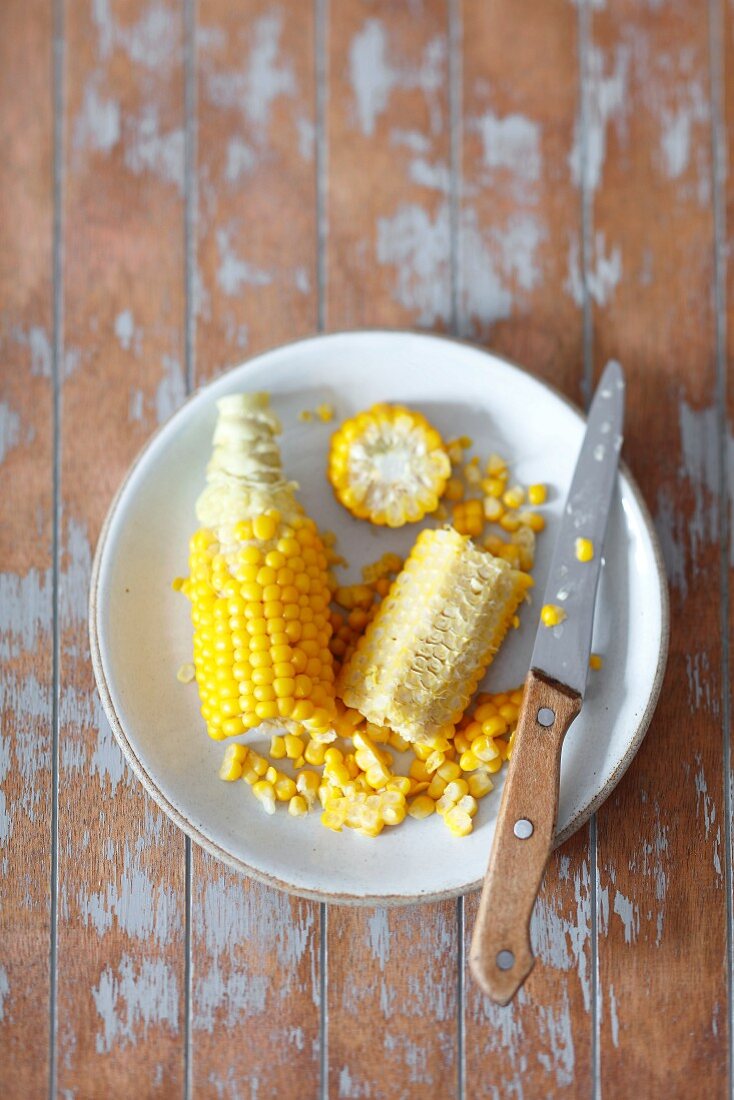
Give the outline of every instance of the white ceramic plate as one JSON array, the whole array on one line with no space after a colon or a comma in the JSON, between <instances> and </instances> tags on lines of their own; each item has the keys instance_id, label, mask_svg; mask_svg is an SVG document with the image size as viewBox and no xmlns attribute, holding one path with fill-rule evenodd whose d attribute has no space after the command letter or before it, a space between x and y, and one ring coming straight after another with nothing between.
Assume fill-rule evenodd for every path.
<instances>
[{"instance_id":1,"label":"white ceramic plate","mask_svg":"<svg viewBox=\"0 0 734 1100\"><path fill-rule=\"evenodd\" d=\"M583 416L563 398L513 365L468 345L428 335L370 331L313 338L266 353L232 370L195 395L150 441L131 469L110 510L96 551L91 594L91 638L95 672L104 706L126 758L152 797L196 842L226 862L266 882L305 896L340 902L393 904L453 896L479 885L485 870L500 799L500 786L482 802L471 837L454 839L437 816L386 830L377 840L324 830L316 813L295 821L284 811L267 817L242 783L224 784L216 777L223 745L208 740L199 714L196 685L180 685L175 672L191 655L189 602L171 589L171 578L186 573L187 540L195 524L194 503L204 483L218 396L235 391L267 390L284 427L282 448L286 471L300 482L302 503L322 528L337 531L340 550L350 562L347 579L358 580L360 567L389 549L406 554L416 535L415 526L389 532L352 519L336 502L324 477L328 442L335 425L299 422L298 411L332 402L339 421L379 400L402 402L424 411L446 438L469 434L483 457L496 450L508 459L519 482L545 481L551 486L546 532L538 538L535 602L523 610L521 629L512 632L486 679L495 691L516 687L526 675L551 550L584 430ZM596 615L594 650L604 655L603 670L591 673L583 711L568 734L563 752L557 841L561 841L581 825L617 784L643 738L659 693L667 647L667 595L660 555L650 519L634 482L624 470L611 514ZM264 749L268 740L251 733L247 741Z\"/></svg>"}]
</instances>

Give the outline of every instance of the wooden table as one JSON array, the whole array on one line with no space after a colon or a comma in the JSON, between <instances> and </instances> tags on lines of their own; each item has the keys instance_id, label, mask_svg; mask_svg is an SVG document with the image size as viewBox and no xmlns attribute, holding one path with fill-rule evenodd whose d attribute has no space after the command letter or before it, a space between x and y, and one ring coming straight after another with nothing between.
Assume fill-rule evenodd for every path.
<instances>
[{"instance_id":1,"label":"wooden table","mask_svg":"<svg viewBox=\"0 0 734 1100\"><path fill-rule=\"evenodd\" d=\"M373 1098L725 1097L731 1089L732 925L729 608L732 442L725 402L734 299L726 261L734 143L734 10L722 0L613 0L121 0L5 0L0 6L0 341L0 634L2 734L0 757L0 1094L4 1098L64 1097ZM500 1010L481 998L466 971L466 945L477 899L391 911L340 909L291 899L238 877L189 844L157 810L123 763L94 690L87 636L87 589L93 548L110 498L136 451L194 387L262 348L321 330L373 325L432 328L468 337L506 354L583 403L607 358L619 357L630 381L626 456L655 517L669 570L673 626L668 671L657 716L628 775L593 820L553 857L537 909L534 936L540 962L514 1005Z\"/></svg>"}]
</instances>

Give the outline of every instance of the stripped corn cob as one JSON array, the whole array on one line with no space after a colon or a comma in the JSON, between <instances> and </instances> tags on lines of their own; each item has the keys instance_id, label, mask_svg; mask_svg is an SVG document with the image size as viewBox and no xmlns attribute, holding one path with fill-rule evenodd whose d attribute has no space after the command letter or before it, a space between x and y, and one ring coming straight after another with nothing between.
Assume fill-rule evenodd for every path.
<instances>
[{"instance_id":1,"label":"stripped corn cob","mask_svg":"<svg viewBox=\"0 0 734 1100\"><path fill-rule=\"evenodd\" d=\"M451 734L496 652L532 579L482 550L451 528L422 531L404 568L338 679L338 693L347 705L358 710L372 723L387 726L411 741L428 741Z\"/></svg>"},{"instance_id":2,"label":"stripped corn cob","mask_svg":"<svg viewBox=\"0 0 734 1100\"><path fill-rule=\"evenodd\" d=\"M218 402L219 416L214 435L212 457L207 470L207 485L196 503L201 526L190 542L190 576L180 587L191 599L194 631L194 659L202 712L211 738L234 736L267 722L297 732L304 728L317 737L329 738L335 713L333 660L329 647L331 633L327 557L314 522L305 516L294 495L295 484L285 480L275 436L280 427L264 393L226 396Z\"/></svg>"},{"instance_id":3,"label":"stripped corn cob","mask_svg":"<svg viewBox=\"0 0 734 1100\"><path fill-rule=\"evenodd\" d=\"M375 524L396 527L419 520L436 509L450 474L450 462L440 435L422 415L404 407L379 404L345 422L332 438L329 460L328 476L338 499L355 517L369 520Z\"/></svg>"}]
</instances>

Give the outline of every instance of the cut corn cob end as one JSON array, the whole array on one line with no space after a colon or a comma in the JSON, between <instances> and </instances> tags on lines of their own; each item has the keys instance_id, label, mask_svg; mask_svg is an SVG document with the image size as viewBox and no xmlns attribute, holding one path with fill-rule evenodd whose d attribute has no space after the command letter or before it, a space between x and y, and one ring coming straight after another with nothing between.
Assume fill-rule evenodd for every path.
<instances>
[{"instance_id":1,"label":"cut corn cob end","mask_svg":"<svg viewBox=\"0 0 734 1100\"><path fill-rule=\"evenodd\" d=\"M450 462L439 433L421 414L399 405L379 404L345 422L332 436L327 474L338 499L356 518L367 519L375 524L399 527L408 522L415 522L435 511L451 472Z\"/></svg>"}]
</instances>

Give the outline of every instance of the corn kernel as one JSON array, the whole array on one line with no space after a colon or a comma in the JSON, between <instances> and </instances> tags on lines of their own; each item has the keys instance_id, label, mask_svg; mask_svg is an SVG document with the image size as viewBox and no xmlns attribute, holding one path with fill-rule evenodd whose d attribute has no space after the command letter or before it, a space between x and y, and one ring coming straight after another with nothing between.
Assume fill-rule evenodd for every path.
<instances>
[{"instance_id":1,"label":"corn kernel","mask_svg":"<svg viewBox=\"0 0 734 1100\"><path fill-rule=\"evenodd\" d=\"M253 792L267 814L275 814L275 791L272 783L263 779L255 783L252 788Z\"/></svg>"},{"instance_id":2,"label":"corn kernel","mask_svg":"<svg viewBox=\"0 0 734 1100\"><path fill-rule=\"evenodd\" d=\"M462 810L457 807L453 807L444 815L444 821L453 835L461 837L465 836L472 832L473 827L472 818L466 811Z\"/></svg>"},{"instance_id":3,"label":"corn kernel","mask_svg":"<svg viewBox=\"0 0 734 1100\"><path fill-rule=\"evenodd\" d=\"M492 790L494 786L486 770L483 769L472 774L467 780L469 788L470 795L476 799L482 798Z\"/></svg>"},{"instance_id":4,"label":"corn kernel","mask_svg":"<svg viewBox=\"0 0 734 1100\"><path fill-rule=\"evenodd\" d=\"M219 777L225 781L233 781L242 777L244 765L248 755L248 750L246 746L239 744L231 744L225 750L219 772Z\"/></svg>"},{"instance_id":5,"label":"corn kernel","mask_svg":"<svg viewBox=\"0 0 734 1100\"><path fill-rule=\"evenodd\" d=\"M431 815L435 810L435 801L429 796L425 794L420 794L413 798L408 807L408 814L417 820L421 820Z\"/></svg>"},{"instance_id":6,"label":"corn kernel","mask_svg":"<svg viewBox=\"0 0 734 1100\"><path fill-rule=\"evenodd\" d=\"M547 488L545 484L539 483L528 486L528 502L535 506L544 504L547 499Z\"/></svg>"},{"instance_id":7,"label":"corn kernel","mask_svg":"<svg viewBox=\"0 0 734 1100\"><path fill-rule=\"evenodd\" d=\"M274 735L271 739L269 754L272 759L283 759L286 755L286 747L284 737L279 735Z\"/></svg>"},{"instance_id":8,"label":"corn kernel","mask_svg":"<svg viewBox=\"0 0 734 1100\"><path fill-rule=\"evenodd\" d=\"M575 554L576 558L579 562L586 563L594 559L594 546L592 540L582 537L575 539Z\"/></svg>"},{"instance_id":9,"label":"corn kernel","mask_svg":"<svg viewBox=\"0 0 734 1100\"><path fill-rule=\"evenodd\" d=\"M563 622L567 617L565 611L557 605L545 604L541 610L541 621L545 627L553 627Z\"/></svg>"},{"instance_id":10,"label":"corn kernel","mask_svg":"<svg viewBox=\"0 0 734 1100\"><path fill-rule=\"evenodd\" d=\"M304 816L308 811L308 805L305 798L300 795L295 795L289 800L288 809L289 815L296 817Z\"/></svg>"},{"instance_id":11,"label":"corn kernel","mask_svg":"<svg viewBox=\"0 0 734 1100\"><path fill-rule=\"evenodd\" d=\"M589 660L589 664L590 668L594 670L600 670L603 666L603 659L600 655L592 653Z\"/></svg>"},{"instance_id":12,"label":"corn kernel","mask_svg":"<svg viewBox=\"0 0 734 1100\"><path fill-rule=\"evenodd\" d=\"M284 738L285 755L292 760L296 760L304 754L304 742L303 738L288 733Z\"/></svg>"},{"instance_id":13,"label":"corn kernel","mask_svg":"<svg viewBox=\"0 0 734 1100\"><path fill-rule=\"evenodd\" d=\"M525 499L525 493L521 486L516 485L508 489L503 495L502 500L506 508L516 509L520 508Z\"/></svg>"}]
</instances>

